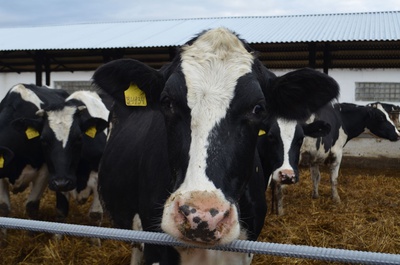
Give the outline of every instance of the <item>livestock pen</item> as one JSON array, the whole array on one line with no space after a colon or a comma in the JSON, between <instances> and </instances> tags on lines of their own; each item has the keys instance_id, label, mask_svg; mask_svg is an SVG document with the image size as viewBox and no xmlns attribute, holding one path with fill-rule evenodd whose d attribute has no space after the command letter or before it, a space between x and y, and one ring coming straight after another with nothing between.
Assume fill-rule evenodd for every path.
<instances>
[{"instance_id":1,"label":"livestock pen","mask_svg":"<svg viewBox=\"0 0 400 265\"><path fill-rule=\"evenodd\" d=\"M320 191L321 197L316 200L311 199L312 186L307 168L301 168L301 178L299 184L288 186L285 190L285 216L279 216L268 214L265 221L265 225L259 241L299 245L366 251L400 254L400 219L398 215L400 203L400 179L397 168L380 168L376 165L367 169L352 167L351 161L347 161L341 170L339 192L342 198L342 204L333 204L330 198L330 186L327 172L323 170ZM30 233L18 230L9 230L8 245L0 249L0 264L129 264L131 251L130 243L113 240L103 240L101 247L91 246L88 239L79 237L67 236L58 242L52 241L52 236L46 233ZM255 255L252 264L344 264L346 263L331 262L266 255ZM47 191L41 206L40 220L53 221L55 217L54 206L55 200L53 192ZM85 216L89 206L72 203L71 212L68 221L75 224L87 224L89 220ZM10 217L25 218L23 205L26 194L11 197L13 207ZM106 217L102 225L108 227L112 225Z\"/></svg>"}]
</instances>

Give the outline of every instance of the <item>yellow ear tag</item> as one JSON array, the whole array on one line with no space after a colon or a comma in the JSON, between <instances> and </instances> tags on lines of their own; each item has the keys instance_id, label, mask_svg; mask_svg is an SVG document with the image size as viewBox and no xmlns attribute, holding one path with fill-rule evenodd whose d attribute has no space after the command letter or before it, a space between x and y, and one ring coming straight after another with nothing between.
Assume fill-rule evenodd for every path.
<instances>
[{"instance_id":1,"label":"yellow ear tag","mask_svg":"<svg viewBox=\"0 0 400 265\"><path fill-rule=\"evenodd\" d=\"M25 132L27 137L29 140L35 138L39 136L39 132L35 129L32 127L28 127Z\"/></svg>"},{"instance_id":2,"label":"yellow ear tag","mask_svg":"<svg viewBox=\"0 0 400 265\"><path fill-rule=\"evenodd\" d=\"M147 106L147 102L145 93L135 84L131 83L128 89L124 91L125 101L126 105L129 106Z\"/></svg>"},{"instance_id":3,"label":"yellow ear tag","mask_svg":"<svg viewBox=\"0 0 400 265\"><path fill-rule=\"evenodd\" d=\"M258 135L258 136L262 136L263 135L267 133L263 130L261 129L260 129Z\"/></svg>"},{"instance_id":4,"label":"yellow ear tag","mask_svg":"<svg viewBox=\"0 0 400 265\"><path fill-rule=\"evenodd\" d=\"M5 163L3 155L0 155L0 168L3 168L4 166L4 161Z\"/></svg>"},{"instance_id":5,"label":"yellow ear tag","mask_svg":"<svg viewBox=\"0 0 400 265\"><path fill-rule=\"evenodd\" d=\"M89 127L86 131L85 134L90 137L93 138L95 137L96 133L97 132L96 127L92 126L93 127Z\"/></svg>"}]
</instances>

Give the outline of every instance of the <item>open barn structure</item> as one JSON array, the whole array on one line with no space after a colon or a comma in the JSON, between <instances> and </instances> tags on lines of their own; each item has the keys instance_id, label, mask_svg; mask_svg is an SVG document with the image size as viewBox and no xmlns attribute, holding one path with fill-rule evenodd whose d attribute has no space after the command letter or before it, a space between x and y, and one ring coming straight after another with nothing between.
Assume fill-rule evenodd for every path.
<instances>
[{"instance_id":1,"label":"open barn structure","mask_svg":"<svg viewBox=\"0 0 400 265\"><path fill-rule=\"evenodd\" d=\"M37 27L24 27L0 28L0 35L3 36L0 41L0 74L15 73L34 72L36 85L46 84L51 86L51 72L62 72L93 71L100 65L111 60L121 58L131 58L139 60L153 67L158 68L171 61L176 52L176 48L203 30L223 26L235 31L255 49L264 65L271 69L294 69L304 67L319 69L328 74L331 69L400 68L400 11L389 11L387 12L355 13L309 15L242 17L233 17L139 21L128 21L124 22L41 26Z\"/></svg>"}]
</instances>

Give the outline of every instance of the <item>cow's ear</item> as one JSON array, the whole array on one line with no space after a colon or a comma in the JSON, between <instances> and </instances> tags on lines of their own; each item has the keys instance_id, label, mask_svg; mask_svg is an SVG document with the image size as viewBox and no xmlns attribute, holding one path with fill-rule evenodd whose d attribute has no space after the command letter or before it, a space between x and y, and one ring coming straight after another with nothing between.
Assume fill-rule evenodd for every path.
<instances>
[{"instance_id":1,"label":"cow's ear","mask_svg":"<svg viewBox=\"0 0 400 265\"><path fill-rule=\"evenodd\" d=\"M35 119L18 118L20 119L16 119L11 122L12 127L17 131L26 135L26 137L30 140L40 136L40 132L42 131L43 125L43 121L41 118Z\"/></svg>"},{"instance_id":2,"label":"cow's ear","mask_svg":"<svg viewBox=\"0 0 400 265\"><path fill-rule=\"evenodd\" d=\"M96 70L92 78L94 84L104 91L122 105L133 106L147 106L159 101L160 95L165 83L163 75L158 71L136 60L130 59L122 59L112 61L101 66Z\"/></svg>"},{"instance_id":3,"label":"cow's ear","mask_svg":"<svg viewBox=\"0 0 400 265\"><path fill-rule=\"evenodd\" d=\"M14 156L14 152L13 152L9 149L5 147L1 146L0 147L0 169L5 167L10 163Z\"/></svg>"},{"instance_id":4,"label":"cow's ear","mask_svg":"<svg viewBox=\"0 0 400 265\"><path fill-rule=\"evenodd\" d=\"M331 125L330 124L325 122L326 121L319 120L317 120L309 124L302 124L303 132L304 130L304 135L315 138L319 137L323 137L330 133L331 129Z\"/></svg>"},{"instance_id":5,"label":"cow's ear","mask_svg":"<svg viewBox=\"0 0 400 265\"><path fill-rule=\"evenodd\" d=\"M290 72L282 76L275 78L272 82L272 86L267 89L266 96L267 105L270 110L287 119L299 119L297 120L307 119L312 113L339 96L339 86L335 80L326 74L307 68L302 69Z\"/></svg>"},{"instance_id":6,"label":"cow's ear","mask_svg":"<svg viewBox=\"0 0 400 265\"><path fill-rule=\"evenodd\" d=\"M81 131L87 136L91 138L94 138L97 134L97 133L101 132L107 128L108 126L108 122L103 119L99 118L95 118L94 117L90 118L81 123L80 128L81 126Z\"/></svg>"}]
</instances>

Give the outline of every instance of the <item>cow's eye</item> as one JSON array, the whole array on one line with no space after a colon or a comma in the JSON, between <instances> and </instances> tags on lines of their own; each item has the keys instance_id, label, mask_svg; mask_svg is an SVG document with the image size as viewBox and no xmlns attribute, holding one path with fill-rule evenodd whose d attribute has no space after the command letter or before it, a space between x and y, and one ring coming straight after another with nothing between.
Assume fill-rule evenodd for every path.
<instances>
[{"instance_id":1,"label":"cow's eye","mask_svg":"<svg viewBox=\"0 0 400 265\"><path fill-rule=\"evenodd\" d=\"M161 104L163 108L166 111L170 111L168 112L174 113L174 107L173 102L170 97L169 97L165 95L161 99Z\"/></svg>"},{"instance_id":2,"label":"cow's eye","mask_svg":"<svg viewBox=\"0 0 400 265\"><path fill-rule=\"evenodd\" d=\"M256 104L258 105L255 105L252 111L253 114L259 114L265 110L264 106L260 104Z\"/></svg>"}]
</instances>

